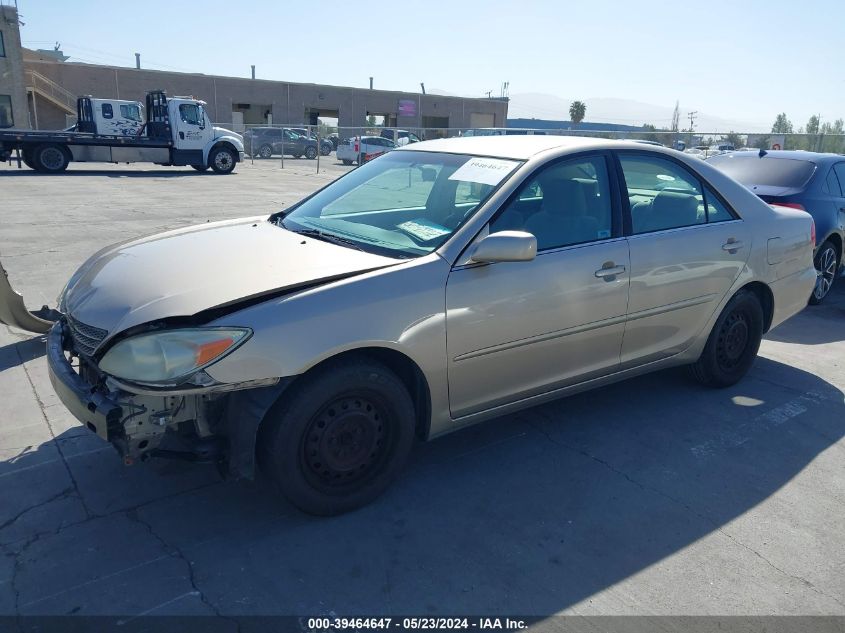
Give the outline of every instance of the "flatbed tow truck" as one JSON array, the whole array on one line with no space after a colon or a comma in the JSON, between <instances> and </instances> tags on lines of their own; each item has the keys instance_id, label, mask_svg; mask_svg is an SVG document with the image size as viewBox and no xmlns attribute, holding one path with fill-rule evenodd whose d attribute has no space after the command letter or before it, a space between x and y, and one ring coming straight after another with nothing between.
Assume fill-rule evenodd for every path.
<instances>
[{"instance_id":1,"label":"flatbed tow truck","mask_svg":"<svg viewBox=\"0 0 845 633\"><path fill-rule=\"evenodd\" d=\"M151 91L146 96L146 121L134 135L100 133L93 105L98 102L90 97L80 97L77 101L77 124L69 130L41 131L8 129L0 131L0 161L17 160L19 169L22 163L39 172L56 173L64 171L71 161L120 163L147 162L169 166L190 166L199 171L210 169L219 174L231 173L237 163L243 160L244 151L242 135L212 125L202 101L189 97L168 98L164 91Z\"/></svg>"}]
</instances>

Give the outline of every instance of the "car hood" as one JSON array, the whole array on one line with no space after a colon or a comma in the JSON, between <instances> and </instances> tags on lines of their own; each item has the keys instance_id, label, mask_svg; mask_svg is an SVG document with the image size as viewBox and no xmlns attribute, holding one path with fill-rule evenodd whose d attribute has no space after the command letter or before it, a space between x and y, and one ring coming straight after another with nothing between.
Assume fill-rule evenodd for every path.
<instances>
[{"instance_id":1,"label":"car hood","mask_svg":"<svg viewBox=\"0 0 845 633\"><path fill-rule=\"evenodd\" d=\"M222 307L270 294L325 282L399 263L403 260L376 255L298 235L268 222L265 216L213 223L173 231L109 247L90 258L71 278L60 300L60 309L79 322L105 330L112 336L133 326L166 318L191 316L205 310Z\"/></svg>"}]
</instances>

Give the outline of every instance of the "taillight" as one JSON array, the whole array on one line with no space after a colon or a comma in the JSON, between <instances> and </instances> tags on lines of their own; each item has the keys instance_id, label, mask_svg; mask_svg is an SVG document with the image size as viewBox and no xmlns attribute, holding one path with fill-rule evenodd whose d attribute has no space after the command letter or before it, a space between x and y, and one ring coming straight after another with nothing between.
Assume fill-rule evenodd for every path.
<instances>
[{"instance_id":1,"label":"taillight","mask_svg":"<svg viewBox=\"0 0 845 633\"><path fill-rule=\"evenodd\" d=\"M805 210L804 206L799 203L789 202L775 202L774 204L780 206L792 208L804 211Z\"/></svg>"},{"instance_id":2,"label":"taillight","mask_svg":"<svg viewBox=\"0 0 845 633\"><path fill-rule=\"evenodd\" d=\"M814 220L811 219L811 230L810 239L812 244L815 245L816 243L816 228Z\"/></svg>"}]
</instances>

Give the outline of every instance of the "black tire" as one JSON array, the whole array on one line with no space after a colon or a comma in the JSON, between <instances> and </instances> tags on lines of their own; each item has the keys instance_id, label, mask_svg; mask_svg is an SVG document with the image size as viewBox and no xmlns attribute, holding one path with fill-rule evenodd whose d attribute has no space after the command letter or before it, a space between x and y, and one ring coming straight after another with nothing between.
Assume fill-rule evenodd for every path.
<instances>
[{"instance_id":1,"label":"black tire","mask_svg":"<svg viewBox=\"0 0 845 633\"><path fill-rule=\"evenodd\" d=\"M210 166L206 165L197 164L195 165L191 165L192 168L199 172L204 172L208 170Z\"/></svg>"},{"instance_id":2,"label":"black tire","mask_svg":"<svg viewBox=\"0 0 845 633\"><path fill-rule=\"evenodd\" d=\"M727 387L735 384L744 377L756 359L763 333L764 321L763 309L756 294L747 290L740 290L728 303L715 323L701 356L691 367L692 375L704 385L718 388Z\"/></svg>"},{"instance_id":3,"label":"black tire","mask_svg":"<svg viewBox=\"0 0 845 633\"><path fill-rule=\"evenodd\" d=\"M817 281L809 300L809 305L817 305L823 302L830 292L836 279L839 268L839 255L834 245L829 241L825 241L818 250L814 259L814 263L817 273Z\"/></svg>"},{"instance_id":4,"label":"black tire","mask_svg":"<svg viewBox=\"0 0 845 633\"><path fill-rule=\"evenodd\" d=\"M32 162L36 170L45 173L59 173L65 171L70 161L68 153L64 148L59 145L47 143L37 146L33 152Z\"/></svg>"},{"instance_id":5,"label":"black tire","mask_svg":"<svg viewBox=\"0 0 845 633\"><path fill-rule=\"evenodd\" d=\"M337 515L366 505L377 497L391 484L406 461L415 437L415 417L413 403L404 385L392 371L377 362L361 359L333 363L304 378L269 411L264 423L270 426L262 430L259 457L264 471L289 501L306 513L323 516Z\"/></svg>"},{"instance_id":6,"label":"black tire","mask_svg":"<svg viewBox=\"0 0 845 633\"><path fill-rule=\"evenodd\" d=\"M351 160L346 159L342 160L342 163L347 166L351 166L353 163L353 161Z\"/></svg>"},{"instance_id":7,"label":"black tire","mask_svg":"<svg viewBox=\"0 0 845 633\"><path fill-rule=\"evenodd\" d=\"M305 150L305 154L306 158L312 160L316 158L318 152L316 147L314 146L308 146Z\"/></svg>"},{"instance_id":8,"label":"black tire","mask_svg":"<svg viewBox=\"0 0 845 633\"><path fill-rule=\"evenodd\" d=\"M222 146L212 150L209 157L209 163L213 171L218 174L229 174L234 170L237 160L237 158L233 150L226 146Z\"/></svg>"},{"instance_id":9,"label":"black tire","mask_svg":"<svg viewBox=\"0 0 845 633\"><path fill-rule=\"evenodd\" d=\"M323 156L329 156L332 150L331 145L324 145L326 144L322 145L321 144L320 153Z\"/></svg>"},{"instance_id":10,"label":"black tire","mask_svg":"<svg viewBox=\"0 0 845 633\"><path fill-rule=\"evenodd\" d=\"M263 145L258 149L257 156L262 159L268 159L272 157L273 151L271 145Z\"/></svg>"}]
</instances>

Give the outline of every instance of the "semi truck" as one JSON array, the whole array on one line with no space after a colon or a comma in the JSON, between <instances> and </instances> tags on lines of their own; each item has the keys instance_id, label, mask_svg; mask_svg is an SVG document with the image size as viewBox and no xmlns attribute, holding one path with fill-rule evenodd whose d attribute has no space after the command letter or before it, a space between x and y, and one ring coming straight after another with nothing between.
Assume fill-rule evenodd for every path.
<instances>
[{"instance_id":1,"label":"semi truck","mask_svg":"<svg viewBox=\"0 0 845 633\"><path fill-rule=\"evenodd\" d=\"M210 169L219 174L229 174L244 157L243 138L237 133L213 126L205 109L205 102L191 97L178 97L168 98L164 91L158 90L146 94L145 122L131 135L105 126L103 107L109 100L96 100L87 96L77 99L77 122L71 129L58 131L0 129L0 160L7 161L15 155L19 168L22 163L39 172L56 173L64 171L71 161L120 163L147 162L169 166L190 166L199 171ZM115 103L111 102L112 117Z\"/></svg>"}]
</instances>

